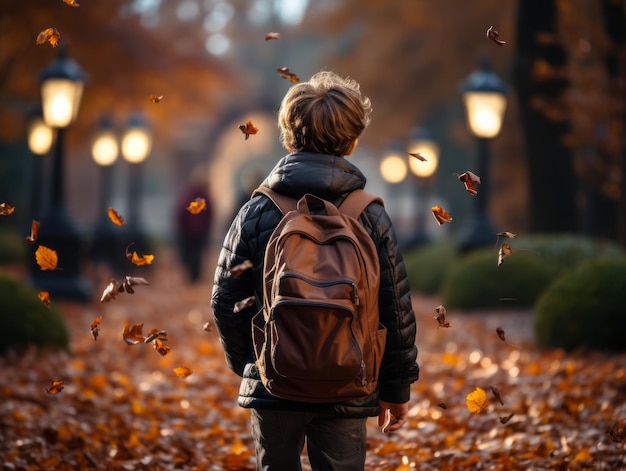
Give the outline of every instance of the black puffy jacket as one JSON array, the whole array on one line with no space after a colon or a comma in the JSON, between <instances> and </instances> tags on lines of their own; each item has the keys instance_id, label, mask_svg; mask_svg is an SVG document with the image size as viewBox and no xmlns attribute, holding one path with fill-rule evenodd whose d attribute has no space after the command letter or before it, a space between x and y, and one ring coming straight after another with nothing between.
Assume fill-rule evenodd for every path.
<instances>
[{"instance_id":1,"label":"black puffy jacket","mask_svg":"<svg viewBox=\"0 0 626 471\"><path fill-rule=\"evenodd\" d=\"M255 366L251 332L251 318L262 306L262 279L264 252L270 236L282 217L278 208L265 195L255 195L240 209L225 238L216 269L212 297L214 317L229 367L242 378L238 401L240 406L250 408L294 409L335 413L342 416L363 417L378 415L378 399L393 403L403 403L409 400L411 383L418 379L417 349L415 345L416 323L411 304L409 284L404 263L398 249L396 238L389 216L381 204L371 203L360 216L360 221L371 235L379 251L381 273L379 299L380 322L387 328L387 339L377 392L363 399L327 404L312 404L282 400L268 393L261 383ZM339 205L352 190L365 187L366 179L356 167L343 157L312 153L294 153L281 159L262 184L270 187L275 191L298 199L308 192ZM230 274L229 269L245 261L253 261L253 268L237 278ZM251 296L256 296L256 305L236 313L232 312L234 304Z\"/></svg>"}]
</instances>

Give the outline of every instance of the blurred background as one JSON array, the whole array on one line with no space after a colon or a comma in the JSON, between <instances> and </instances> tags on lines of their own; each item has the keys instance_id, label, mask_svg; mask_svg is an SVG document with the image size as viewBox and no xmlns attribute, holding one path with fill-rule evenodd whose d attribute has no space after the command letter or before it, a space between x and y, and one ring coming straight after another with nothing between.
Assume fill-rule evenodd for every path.
<instances>
[{"instance_id":1,"label":"blurred background","mask_svg":"<svg viewBox=\"0 0 626 471\"><path fill-rule=\"evenodd\" d=\"M322 68L356 79L373 104L372 122L351 160L368 176L368 189L383 196L403 247L410 248L444 237L456 241L463 250L494 243L497 230L521 234L577 234L598 237L626 246L626 132L626 2L613 0L476 0L471 2L411 0L114 0L103 2L83 0L77 8L59 1L4 2L0 15L0 200L18 208L12 216L0 218L0 233L27 235L33 218L59 224L61 235L42 232L42 239L88 247L83 254L68 252L65 260L83 257L110 263L133 240L137 250L154 252L177 242L176 215L178 201L192 175L203 171L212 209L211 242L220 243L237 207L285 152L279 145L275 111L290 84L275 69L285 66L303 81ZM47 115L42 85L60 74L83 86L72 108L76 113L67 124L55 125L35 148L34 125ZM111 206L129 222L121 249L106 213ZM469 170L481 178L477 196L469 194L457 177ZM53 26L60 34L59 47L36 43L38 33ZM429 211L436 203L449 212L454 222L439 226ZM260 131L246 140L238 127L250 119ZM487 37L488 27L498 31L502 46ZM268 32L280 32L280 39L265 39ZM407 152L419 152L427 162L411 157Z\"/></svg>"}]
</instances>

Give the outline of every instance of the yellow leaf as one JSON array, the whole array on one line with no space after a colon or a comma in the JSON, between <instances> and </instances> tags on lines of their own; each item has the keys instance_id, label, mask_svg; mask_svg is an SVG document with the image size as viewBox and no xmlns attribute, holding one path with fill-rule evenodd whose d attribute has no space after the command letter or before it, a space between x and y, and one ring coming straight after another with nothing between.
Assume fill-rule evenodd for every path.
<instances>
[{"instance_id":1,"label":"yellow leaf","mask_svg":"<svg viewBox=\"0 0 626 471\"><path fill-rule=\"evenodd\" d=\"M39 299L47 306L49 307L50 305L50 295L48 291L40 291L38 294Z\"/></svg>"},{"instance_id":2,"label":"yellow leaf","mask_svg":"<svg viewBox=\"0 0 626 471\"><path fill-rule=\"evenodd\" d=\"M135 250L132 254L131 262L136 265L138 266L142 266L147 264L151 264L154 259L154 255L148 254L141 256L139 256Z\"/></svg>"},{"instance_id":3,"label":"yellow leaf","mask_svg":"<svg viewBox=\"0 0 626 471\"><path fill-rule=\"evenodd\" d=\"M199 214L201 211L206 209L206 200L203 198L198 197L200 198L197 198L193 201L189 203L188 207L186 209L192 214Z\"/></svg>"},{"instance_id":4,"label":"yellow leaf","mask_svg":"<svg viewBox=\"0 0 626 471\"><path fill-rule=\"evenodd\" d=\"M37 263L43 271L50 270L54 270L57 268L58 260L57 252L44 246L40 245L36 251L35 255Z\"/></svg>"},{"instance_id":5,"label":"yellow leaf","mask_svg":"<svg viewBox=\"0 0 626 471\"><path fill-rule=\"evenodd\" d=\"M108 215L112 222L117 225L122 226L126 224L126 222L123 217L116 212L113 208L109 207L108 210Z\"/></svg>"},{"instance_id":6,"label":"yellow leaf","mask_svg":"<svg viewBox=\"0 0 626 471\"><path fill-rule=\"evenodd\" d=\"M489 403L487 397L486 393L481 387L476 387L474 391L468 394L466 398L466 405L469 410L473 413L480 413L486 410Z\"/></svg>"},{"instance_id":7,"label":"yellow leaf","mask_svg":"<svg viewBox=\"0 0 626 471\"><path fill-rule=\"evenodd\" d=\"M187 367L183 366L181 366L173 368L174 373L179 377L181 378L185 378L192 374L193 372L192 370Z\"/></svg>"}]
</instances>

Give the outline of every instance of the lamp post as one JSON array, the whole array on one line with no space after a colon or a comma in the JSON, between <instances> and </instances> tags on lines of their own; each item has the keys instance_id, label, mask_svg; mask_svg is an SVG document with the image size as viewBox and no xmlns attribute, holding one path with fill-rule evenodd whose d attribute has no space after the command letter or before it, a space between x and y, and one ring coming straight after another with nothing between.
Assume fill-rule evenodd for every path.
<instances>
[{"instance_id":1,"label":"lamp post","mask_svg":"<svg viewBox=\"0 0 626 471\"><path fill-rule=\"evenodd\" d=\"M27 128L27 137L29 149L33 155L31 201L31 205L30 210L32 219L37 219L40 217L41 205L41 194L43 166L42 158L50 152L54 139L54 130L44 122L40 107L38 111L32 114L29 120Z\"/></svg>"},{"instance_id":2,"label":"lamp post","mask_svg":"<svg viewBox=\"0 0 626 471\"><path fill-rule=\"evenodd\" d=\"M426 223L426 216L428 213L428 200L433 185L434 175L438 166L440 150L438 144L427 129L422 127L416 127L411 131L408 152L412 153L416 153L427 159L423 161L409 155L409 168L415 180L414 190L417 207L417 226L414 235L410 242L410 246L419 246L428 242L429 238L425 229Z\"/></svg>"},{"instance_id":3,"label":"lamp post","mask_svg":"<svg viewBox=\"0 0 626 471\"><path fill-rule=\"evenodd\" d=\"M88 301L91 296L91 286L81 275L81 263L83 244L83 236L72 220L66 208L64 189L65 167L64 159L65 129L76 119L83 90L84 74L79 65L67 55L66 48L60 47L58 58L40 73L43 116L45 123L56 131L56 138L53 151L51 193L50 202L42 215L38 243L56 251L60 270L45 271L35 270L32 274L32 283L40 289L49 292L54 297Z\"/></svg>"},{"instance_id":4,"label":"lamp post","mask_svg":"<svg viewBox=\"0 0 626 471\"><path fill-rule=\"evenodd\" d=\"M117 253L119 249L118 238L111 221L108 216L108 208L110 204L114 168L119 154L119 146L113 123L110 117L106 116L101 119L98 131L93 141L91 151L94 162L99 166L101 175L100 180L101 186L98 213L98 219L92 242L90 253L92 259L97 262L103 262L110 266L116 274L121 274L121 265L117 261L122 259L124 255L121 250Z\"/></svg>"},{"instance_id":5,"label":"lamp post","mask_svg":"<svg viewBox=\"0 0 626 471\"><path fill-rule=\"evenodd\" d=\"M507 86L498 76L491 71L488 61L484 59L478 69L471 73L461 85L461 92L466 114L466 122L471 133L476 137L478 146L478 159L476 173L482 178L476 196L475 213L459 236L459 250L464 251L488 245L493 243L496 231L493 226L488 215L487 208L490 187L488 174L490 157L489 148L489 141L497 136L500 131L507 104Z\"/></svg>"},{"instance_id":6,"label":"lamp post","mask_svg":"<svg viewBox=\"0 0 626 471\"><path fill-rule=\"evenodd\" d=\"M121 146L122 156L129 165L128 210L128 232L131 242L135 242L139 250L147 251L147 239L144 234L140 221L140 215L139 206L141 195L144 162L150 152L152 144L152 137L147 122L141 115L135 114L130 117L127 127L122 137Z\"/></svg>"}]
</instances>

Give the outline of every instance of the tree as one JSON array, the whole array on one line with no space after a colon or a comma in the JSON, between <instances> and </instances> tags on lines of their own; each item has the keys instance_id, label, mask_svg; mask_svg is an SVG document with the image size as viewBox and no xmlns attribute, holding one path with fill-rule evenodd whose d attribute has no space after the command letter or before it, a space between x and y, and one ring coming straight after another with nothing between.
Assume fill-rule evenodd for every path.
<instances>
[{"instance_id":1,"label":"tree","mask_svg":"<svg viewBox=\"0 0 626 471\"><path fill-rule=\"evenodd\" d=\"M513 77L519 100L519 108L522 126L525 136L530 192L531 232L573 232L577 230L577 221L575 207L575 176L573 170L572 148L565 146L565 139L570 132L569 115L565 98L570 82L566 74L567 52L559 38L556 0L523 0L518 3L517 21L516 52Z\"/></svg>"}]
</instances>

